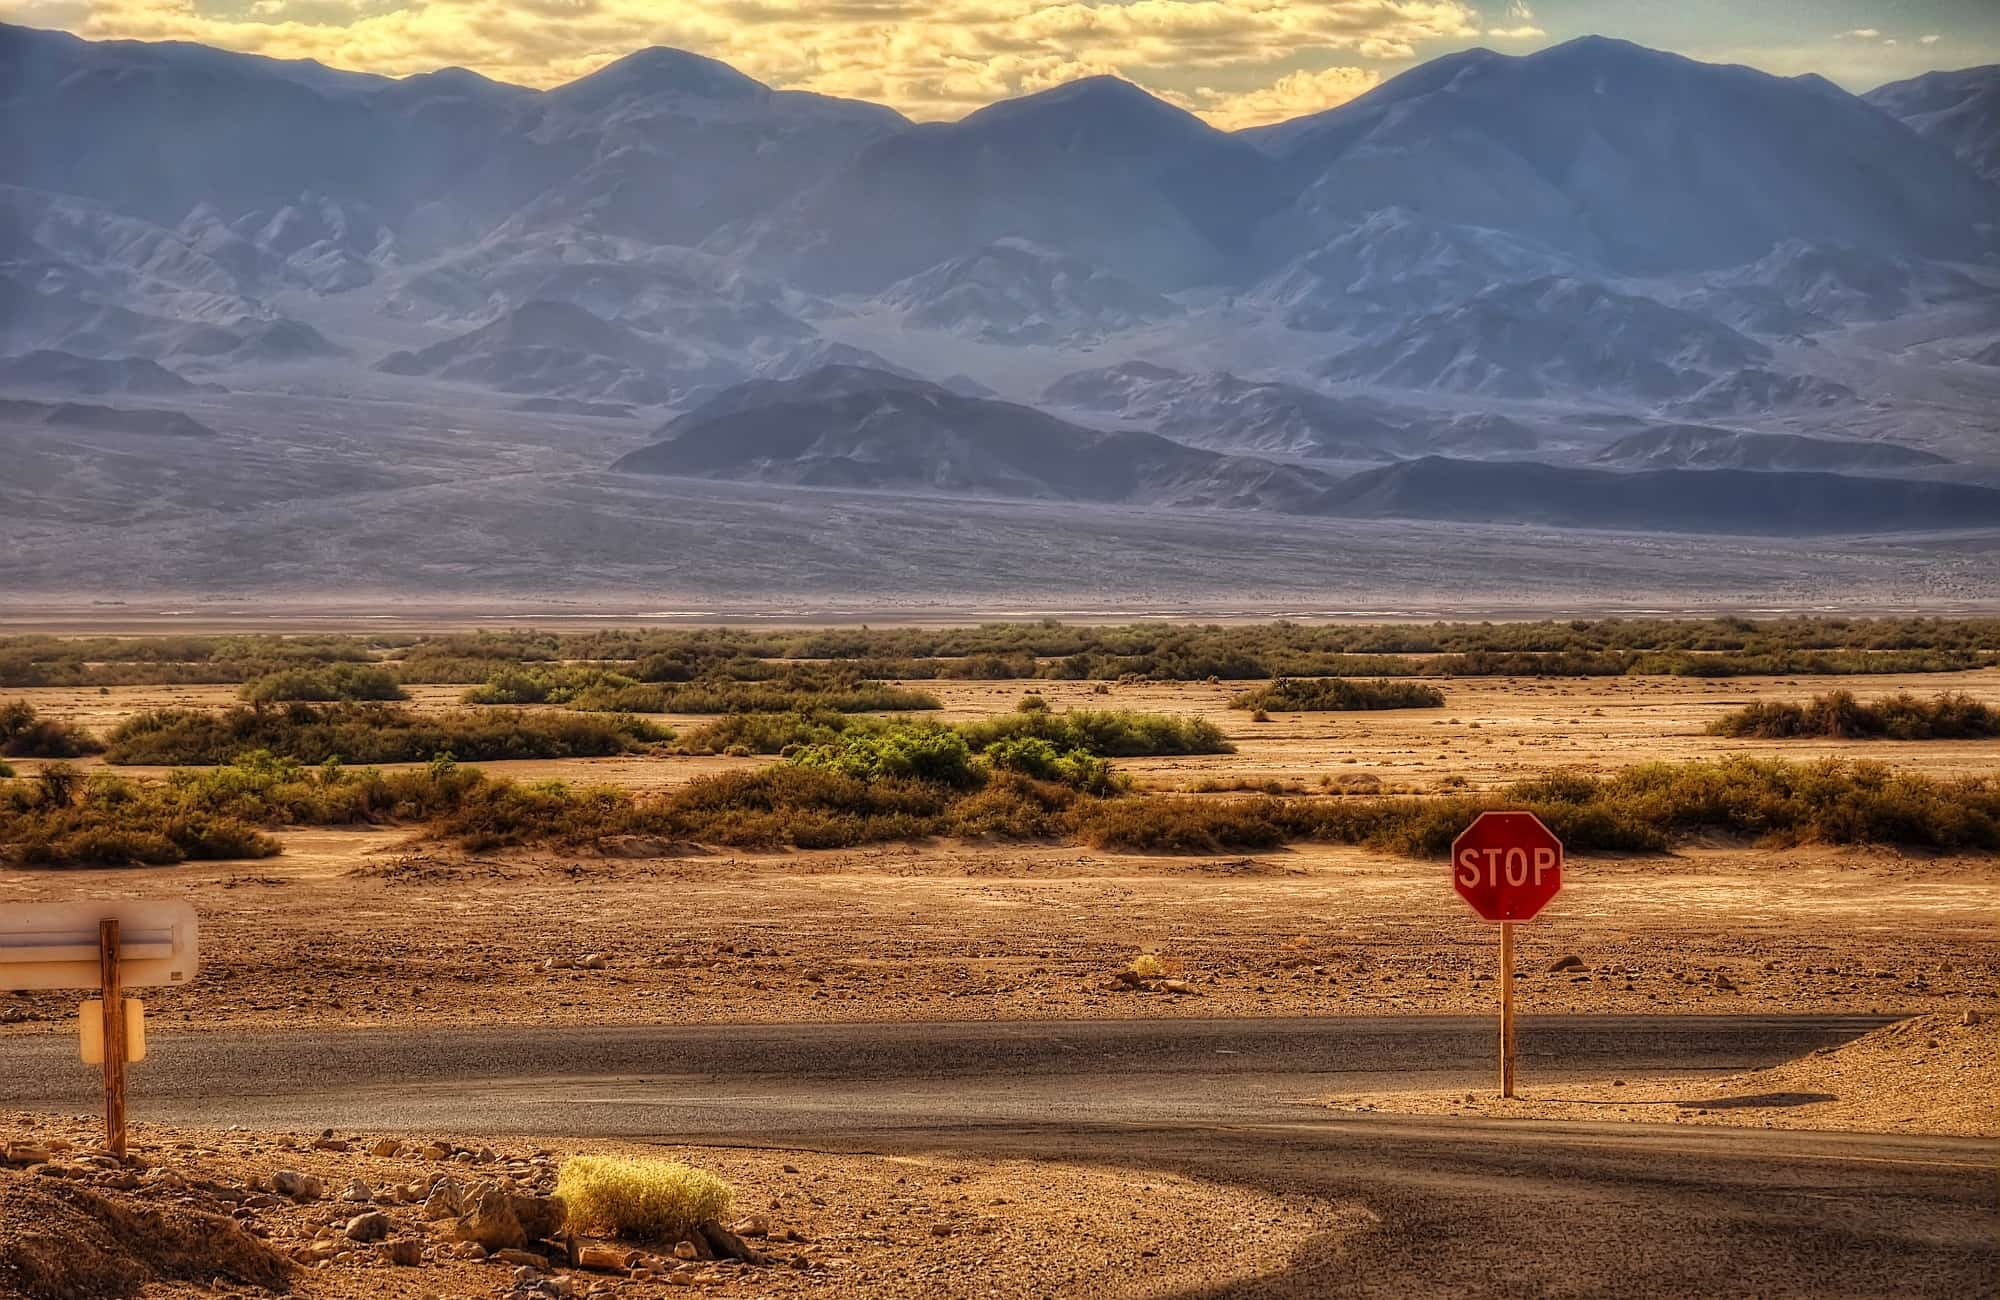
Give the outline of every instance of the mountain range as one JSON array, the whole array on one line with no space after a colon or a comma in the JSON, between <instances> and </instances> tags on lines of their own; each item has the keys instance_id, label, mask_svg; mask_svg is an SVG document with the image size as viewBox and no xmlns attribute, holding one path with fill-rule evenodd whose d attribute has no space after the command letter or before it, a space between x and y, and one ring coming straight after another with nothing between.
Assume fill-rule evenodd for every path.
<instances>
[{"instance_id":1,"label":"mountain range","mask_svg":"<svg viewBox=\"0 0 2000 1300\"><path fill-rule=\"evenodd\" d=\"M1856 96L1817 76L1781 77L1592 36L1519 57L1475 49L1429 61L1325 113L1227 132L1116 77L1092 77L930 124L863 102L775 89L699 54L645 49L551 91L506 85L458 68L396 79L175 43L107 42L0 24L0 444L39 466L33 494L5 499L24 521L107 517L124 503L222 538L226 520L338 488L404 503L527 492L548 508L512 509L481 535L494 551L533 551L583 515L674 480L750 482L810 505L834 490L1254 519L1413 520L1750 535L1999 529L2000 293L2000 67L1933 73ZM149 496L194 446L237 469L181 502ZM113 531L74 544L78 562L113 566L132 540ZM618 563L644 564L607 521L588 530ZM116 411L138 397L149 415L51 417L68 406ZM311 554L337 557L361 542L339 535ZM140 428L205 435L135 442ZM0 564L0 585L45 580Z\"/></svg>"}]
</instances>

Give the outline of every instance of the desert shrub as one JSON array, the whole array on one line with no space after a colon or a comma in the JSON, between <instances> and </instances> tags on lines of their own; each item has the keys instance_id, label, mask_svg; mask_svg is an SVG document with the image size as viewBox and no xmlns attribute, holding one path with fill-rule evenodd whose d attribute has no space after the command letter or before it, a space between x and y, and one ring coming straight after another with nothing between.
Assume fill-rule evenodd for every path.
<instances>
[{"instance_id":1,"label":"desert shrub","mask_svg":"<svg viewBox=\"0 0 2000 1300\"><path fill-rule=\"evenodd\" d=\"M423 761L445 752L467 761L531 758L592 757L630 752L670 739L672 733L635 718L490 710L428 715L381 704L358 703L326 705L295 704L278 708L238 707L222 711L166 709L136 715L112 731L105 755L114 764L204 765L225 763L247 751L260 750L311 764L331 759L362 763Z\"/></svg>"},{"instance_id":2,"label":"desert shrub","mask_svg":"<svg viewBox=\"0 0 2000 1300\"><path fill-rule=\"evenodd\" d=\"M25 865L54 867L165 865L188 859L264 858L278 852L278 843L238 817L177 798L160 781L137 786L115 777L95 777L60 790L43 781L32 795L13 790L0 805L0 855Z\"/></svg>"},{"instance_id":3,"label":"desert shrub","mask_svg":"<svg viewBox=\"0 0 2000 1300\"><path fill-rule=\"evenodd\" d=\"M566 1202L569 1231L637 1241L666 1243L680 1240L703 1223L719 1219L728 1210L734 1195L728 1184L706 1171L669 1159L639 1157L575 1156L564 1161L559 1170L556 1192Z\"/></svg>"},{"instance_id":4,"label":"desert shrub","mask_svg":"<svg viewBox=\"0 0 2000 1300\"><path fill-rule=\"evenodd\" d=\"M519 705L548 703L565 704L589 711L659 712L659 693L655 687L644 686L625 674L590 665L536 665L502 667L462 697L470 704ZM621 696L639 707L620 707Z\"/></svg>"},{"instance_id":5,"label":"desert shrub","mask_svg":"<svg viewBox=\"0 0 2000 1300\"><path fill-rule=\"evenodd\" d=\"M674 838L737 846L847 847L861 844L923 838L940 833L958 792L939 782L890 777L867 779L828 767L783 763L759 771L713 775L681 785L636 810L631 828Z\"/></svg>"},{"instance_id":6,"label":"desert shrub","mask_svg":"<svg viewBox=\"0 0 2000 1300\"><path fill-rule=\"evenodd\" d=\"M462 697L464 703L486 705L524 705L545 703L552 686L547 676L518 668L506 668L493 673L480 685L467 690Z\"/></svg>"},{"instance_id":7,"label":"desert shrub","mask_svg":"<svg viewBox=\"0 0 2000 1300\"><path fill-rule=\"evenodd\" d=\"M383 668L347 663L336 663L325 667L292 669L270 674L245 682L238 693L246 700L253 702L397 701L407 699L407 694L392 674Z\"/></svg>"},{"instance_id":8,"label":"desert shrub","mask_svg":"<svg viewBox=\"0 0 2000 1300\"><path fill-rule=\"evenodd\" d=\"M1059 783L1087 793L1102 795L1113 793L1122 788L1108 761L1083 749L1060 750L1048 740L1035 736L1013 736L994 741L980 755L994 771L1018 773L1037 781Z\"/></svg>"},{"instance_id":9,"label":"desert shrub","mask_svg":"<svg viewBox=\"0 0 2000 1300\"><path fill-rule=\"evenodd\" d=\"M761 754L782 754L795 747L828 743L849 730L882 725L878 720L851 716L827 710L803 712L728 714L683 733L677 745L682 751L698 754L744 753Z\"/></svg>"},{"instance_id":10,"label":"desert shrub","mask_svg":"<svg viewBox=\"0 0 2000 1300\"><path fill-rule=\"evenodd\" d=\"M1286 678L1261 688L1237 695L1230 703L1233 708L1267 711L1336 711L1442 707L1446 699L1438 688L1418 682L1381 680L1354 681L1343 678Z\"/></svg>"},{"instance_id":11,"label":"desert shrub","mask_svg":"<svg viewBox=\"0 0 2000 1300\"><path fill-rule=\"evenodd\" d=\"M0 754L8 757L68 759L101 751L105 747L87 732L75 726L40 718L34 708L25 701L10 701L0 705Z\"/></svg>"},{"instance_id":12,"label":"desert shrub","mask_svg":"<svg viewBox=\"0 0 2000 1300\"><path fill-rule=\"evenodd\" d=\"M829 741L800 747L788 760L794 766L827 770L868 781L890 778L900 778L965 788L978 784L980 776L965 738L955 730L937 726L913 726L889 729L846 732Z\"/></svg>"},{"instance_id":13,"label":"desert shrub","mask_svg":"<svg viewBox=\"0 0 2000 1300\"><path fill-rule=\"evenodd\" d=\"M506 668L588 667L656 685L820 679L797 693L823 693L834 679L1266 680L1283 677L1349 677L1669 674L1714 677L1818 673L1851 674L1957 671L2000 662L2000 619L1612 619L1490 623L1193 626L1161 623L1082 627L1050 621L939 628L772 630L713 629L606 629L585 632L497 631L431 636L320 636L0 637L0 686L90 686L250 681L273 673L340 662L389 664L400 683L482 683Z\"/></svg>"},{"instance_id":14,"label":"desert shrub","mask_svg":"<svg viewBox=\"0 0 2000 1300\"><path fill-rule=\"evenodd\" d=\"M1014 840L1054 839L1067 836L1071 828L1069 813L1078 801L1078 792L1068 784L1037 780L1020 772L998 771L980 789L961 798L951 806L946 830L966 838Z\"/></svg>"},{"instance_id":15,"label":"desert shrub","mask_svg":"<svg viewBox=\"0 0 2000 1300\"><path fill-rule=\"evenodd\" d=\"M1778 739L1808 737L1845 738L1884 738L1902 740L1985 738L2000 735L2000 713L1962 693L1942 693L1928 700L1904 693L1869 703L1859 702L1850 692L1842 691L1816 696L1804 704L1760 700L1728 714L1709 725L1711 735Z\"/></svg>"},{"instance_id":16,"label":"desert shrub","mask_svg":"<svg viewBox=\"0 0 2000 1300\"><path fill-rule=\"evenodd\" d=\"M1098 848L1184 853L1211 853L1226 850L1275 848L1287 839L1277 816L1276 800L1206 800L1197 798L1153 797L1105 801L1082 811L1076 821L1076 835L1084 842Z\"/></svg>"},{"instance_id":17,"label":"desert shrub","mask_svg":"<svg viewBox=\"0 0 2000 1300\"><path fill-rule=\"evenodd\" d=\"M697 682L679 686L647 688L659 702L658 708L644 709L635 707L633 711L718 714L832 711L843 713L896 712L932 710L942 707L937 698L927 693L871 682L808 685L779 681L765 682Z\"/></svg>"},{"instance_id":18,"label":"desert shrub","mask_svg":"<svg viewBox=\"0 0 2000 1300\"><path fill-rule=\"evenodd\" d=\"M962 724L958 729L970 747L981 752L1002 740L1032 737L1045 740L1062 750L1079 750L1101 757L1127 757L1232 753L1234 748L1215 725L1201 718L1118 711L1073 710L1065 713L1019 712Z\"/></svg>"}]
</instances>

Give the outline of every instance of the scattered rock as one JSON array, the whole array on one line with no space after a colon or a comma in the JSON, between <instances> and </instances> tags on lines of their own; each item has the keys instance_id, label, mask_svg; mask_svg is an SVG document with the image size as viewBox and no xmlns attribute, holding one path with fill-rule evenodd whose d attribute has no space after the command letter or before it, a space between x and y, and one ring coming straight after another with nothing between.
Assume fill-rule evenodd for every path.
<instances>
[{"instance_id":1,"label":"scattered rock","mask_svg":"<svg viewBox=\"0 0 2000 1300\"><path fill-rule=\"evenodd\" d=\"M1713 978L1713 984L1717 989L1725 991L1736 991L1736 986L1725 971L1717 971Z\"/></svg>"},{"instance_id":2,"label":"scattered rock","mask_svg":"<svg viewBox=\"0 0 2000 1300\"><path fill-rule=\"evenodd\" d=\"M345 1235L349 1240L366 1243L382 1241L388 1236L393 1226L388 1216L377 1210L353 1218L346 1224Z\"/></svg>"},{"instance_id":3,"label":"scattered rock","mask_svg":"<svg viewBox=\"0 0 2000 1300\"><path fill-rule=\"evenodd\" d=\"M423 1243L419 1238L407 1237L384 1242L379 1248L385 1261L394 1266L409 1267L421 1265L423 1256Z\"/></svg>"},{"instance_id":4,"label":"scattered rock","mask_svg":"<svg viewBox=\"0 0 2000 1300\"><path fill-rule=\"evenodd\" d=\"M453 1229L453 1235L458 1240L475 1242L492 1253L524 1246L527 1239L522 1225L514 1212L508 1194L496 1186L483 1185L472 1192L471 1208L460 1216Z\"/></svg>"},{"instance_id":5,"label":"scattered rock","mask_svg":"<svg viewBox=\"0 0 2000 1300\"><path fill-rule=\"evenodd\" d=\"M381 1158L392 1158L396 1156L402 1151L403 1145L400 1140L393 1138L383 1138L374 1143L369 1150L371 1155Z\"/></svg>"},{"instance_id":6,"label":"scattered rock","mask_svg":"<svg viewBox=\"0 0 2000 1300\"><path fill-rule=\"evenodd\" d=\"M1167 993L1186 996L1191 995L1198 996L1201 992L1186 981L1179 979L1165 979L1160 981L1158 987Z\"/></svg>"},{"instance_id":7,"label":"scattered rock","mask_svg":"<svg viewBox=\"0 0 2000 1300\"><path fill-rule=\"evenodd\" d=\"M579 1246L573 1258L576 1266L587 1270L607 1272L627 1272L633 1268L638 1257L637 1253L623 1248L596 1243Z\"/></svg>"},{"instance_id":8,"label":"scattered rock","mask_svg":"<svg viewBox=\"0 0 2000 1300\"><path fill-rule=\"evenodd\" d=\"M460 1216L452 1231L455 1239L475 1242L492 1253L521 1248L531 1241L553 1237L560 1233L566 1216L566 1206L561 1198L514 1194L494 1184L482 1184L467 1194L472 1208Z\"/></svg>"},{"instance_id":9,"label":"scattered rock","mask_svg":"<svg viewBox=\"0 0 2000 1300\"><path fill-rule=\"evenodd\" d=\"M588 954L578 963L580 968L588 970L604 970L608 968L608 959L603 952Z\"/></svg>"},{"instance_id":10,"label":"scattered rock","mask_svg":"<svg viewBox=\"0 0 2000 1300\"><path fill-rule=\"evenodd\" d=\"M364 1181L358 1178L351 1181L341 1193L340 1200L357 1203L370 1203L376 1198L373 1189Z\"/></svg>"},{"instance_id":11,"label":"scattered rock","mask_svg":"<svg viewBox=\"0 0 2000 1300\"><path fill-rule=\"evenodd\" d=\"M539 1272L544 1272L549 1268L548 1260L543 1256L523 1248L505 1248L491 1252L488 1258L490 1262L526 1268Z\"/></svg>"},{"instance_id":12,"label":"scattered rock","mask_svg":"<svg viewBox=\"0 0 2000 1300\"><path fill-rule=\"evenodd\" d=\"M1976 1026L1984 1022L1984 1018L1978 1011L1967 1009L1961 1017L1961 1024L1967 1027Z\"/></svg>"},{"instance_id":13,"label":"scattered rock","mask_svg":"<svg viewBox=\"0 0 2000 1300\"><path fill-rule=\"evenodd\" d=\"M300 1203L318 1200L323 1192L322 1182L316 1177L292 1170L281 1170L272 1176L271 1185L274 1193Z\"/></svg>"},{"instance_id":14,"label":"scattered rock","mask_svg":"<svg viewBox=\"0 0 2000 1300\"><path fill-rule=\"evenodd\" d=\"M700 1236L718 1259L734 1259L750 1264L759 1265L769 1263L768 1257L750 1245L734 1233L714 1222L704 1222L696 1227Z\"/></svg>"},{"instance_id":15,"label":"scattered rock","mask_svg":"<svg viewBox=\"0 0 2000 1300\"><path fill-rule=\"evenodd\" d=\"M1556 973L1577 970L1587 970L1586 962L1577 954L1567 954L1550 963L1546 969L1548 973Z\"/></svg>"},{"instance_id":16,"label":"scattered rock","mask_svg":"<svg viewBox=\"0 0 2000 1300\"><path fill-rule=\"evenodd\" d=\"M44 1164L51 1160L53 1153L45 1146L29 1143L16 1142L7 1144L4 1155L5 1162L14 1165L31 1165Z\"/></svg>"},{"instance_id":17,"label":"scattered rock","mask_svg":"<svg viewBox=\"0 0 2000 1300\"><path fill-rule=\"evenodd\" d=\"M430 1189L423 1205L423 1216L427 1222L457 1217L464 1212L463 1194L459 1184L451 1177L441 1177Z\"/></svg>"}]
</instances>

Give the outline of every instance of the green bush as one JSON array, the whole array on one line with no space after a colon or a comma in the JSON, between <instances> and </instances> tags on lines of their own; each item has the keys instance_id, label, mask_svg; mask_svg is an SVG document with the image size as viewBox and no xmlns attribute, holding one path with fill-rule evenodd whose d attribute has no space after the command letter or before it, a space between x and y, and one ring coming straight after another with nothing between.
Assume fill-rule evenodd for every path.
<instances>
[{"instance_id":1,"label":"green bush","mask_svg":"<svg viewBox=\"0 0 2000 1300\"><path fill-rule=\"evenodd\" d=\"M105 755L113 764L206 765L226 763L241 754L258 749L310 764L332 759L360 763L424 761L446 752L464 761L605 756L636 751L671 738L672 733L634 718L490 710L432 715L415 713L389 705L356 703L328 705L295 704L276 708L238 707L223 711L164 709L137 715L113 730Z\"/></svg>"},{"instance_id":2,"label":"green bush","mask_svg":"<svg viewBox=\"0 0 2000 1300\"><path fill-rule=\"evenodd\" d=\"M397 701L408 699L407 693L391 673L382 668L348 663L338 663L323 667L289 669L259 677L245 683L238 692L246 701L267 703L274 702Z\"/></svg>"},{"instance_id":3,"label":"green bush","mask_svg":"<svg viewBox=\"0 0 2000 1300\"><path fill-rule=\"evenodd\" d=\"M1431 685L1406 681L1353 681L1342 678L1287 678L1232 698L1231 707L1267 711L1351 711L1442 707L1446 701L1443 692Z\"/></svg>"},{"instance_id":4,"label":"green bush","mask_svg":"<svg viewBox=\"0 0 2000 1300\"><path fill-rule=\"evenodd\" d=\"M972 749L984 752L999 741L1030 737L1046 740L1061 750L1079 750L1101 757L1129 757L1233 753L1234 749L1216 726L1205 719L1120 711L1073 710L1065 713L1019 712L961 724L958 729Z\"/></svg>"},{"instance_id":5,"label":"green bush","mask_svg":"<svg viewBox=\"0 0 2000 1300\"><path fill-rule=\"evenodd\" d=\"M828 770L869 782L887 778L912 780L965 788L978 784L980 776L965 738L956 731L938 726L915 726L843 733L830 741L801 747L787 760L795 766Z\"/></svg>"},{"instance_id":6,"label":"green bush","mask_svg":"<svg viewBox=\"0 0 2000 1300\"><path fill-rule=\"evenodd\" d=\"M1059 783L1087 793L1102 795L1116 792L1122 788L1108 761L1082 749L1060 750L1048 740L1034 736L1015 736L995 741L983 750L981 756L993 770L1018 773L1038 781Z\"/></svg>"},{"instance_id":7,"label":"green bush","mask_svg":"<svg viewBox=\"0 0 2000 1300\"><path fill-rule=\"evenodd\" d=\"M102 751L104 745L79 727L39 718L35 709L25 701L10 701L0 704L0 756L23 758L45 758L68 759Z\"/></svg>"},{"instance_id":8,"label":"green bush","mask_svg":"<svg viewBox=\"0 0 2000 1300\"><path fill-rule=\"evenodd\" d=\"M826 710L804 712L728 714L685 732L677 746L686 753L699 754L748 753L753 754L783 754L796 747L831 743L844 732L883 726L882 720L848 715Z\"/></svg>"},{"instance_id":9,"label":"green bush","mask_svg":"<svg viewBox=\"0 0 2000 1300\"><path fill-rule=\"evenodd\" d=\"M1962 693L1944 693L1927 700L1905 693L1869 703L1859 702L1850 692L1840 691L1814 697L1806 704L1760 701L1738 709L1710 724L1711 735L1781 739L1806 737L1911 740L1988 738L2000 735L2000 713Z\"/></svg>"}]
</instances>

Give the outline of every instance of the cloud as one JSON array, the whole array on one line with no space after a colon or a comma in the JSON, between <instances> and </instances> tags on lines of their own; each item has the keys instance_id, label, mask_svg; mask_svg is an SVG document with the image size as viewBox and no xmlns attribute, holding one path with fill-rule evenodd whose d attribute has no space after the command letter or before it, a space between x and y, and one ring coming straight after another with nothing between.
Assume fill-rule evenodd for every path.
<instances>
[{"instance_id":1,"label":"cloud","mask_svg":"<svg viewBox=\"0 0 2000 1300\"><path fill-rule=\"evenodd\" d=\"M1484 34L1489 38L1504 39L1527 39L1545 36L1547 32L1531 23L1516 27L1510 28L1487 28Z\"/></svg>"},{"instance_id":2,"label":"cloud","mask_svg":"<svg viewBox=\"0 0 2000 1300\"><path fill-rule=\"evenodd\" d=\"M1920 43L1924 45L1932 45L1938 43L1941 38L1939 34L1926 34L1920 37Z\"/></svg>"},{"instance_id":3,"label":"cloud","mask_svg":"<svg viewBox=\"0 0 2000 1300\"><path fill-rule=\"evenodd\" d=\"M1874 28L1856 28L1841 32L1836 34L1836 39L1849 39L1872 40L1881 36L1881 32Z\"/></svg>"},{"instance_id":4,"label":"cloud","mask_svg":"<svg viewBox=\"0 0 2000 1300\"><path fill-rule=\"evenodd\" d=\"M1182 95L1215 120L1249 120L1281 102L1308 103L1356 85L1335 69L1302 73L1301 65L1415 58L1419 45L1479 36L1478 13L1459 0L844 0L0 0L0 18L69 29L90 38L180 39L284 58L315 58L334 67L401 75L457 64L505 81L545 87L571 80L637 48L665 44L719 58L774 86L873 99L921 118L949 118L1005 97L1098 72L1114 72L1157 92Z\"/></svg>"},{"instance_id":5,"label":"cloud","mask_svg":"<svg viewBox=\"0 0 2000 1300\"><path fill-rule=\"evenodd\" d=\"M1320 112L1351 100L1376 86L1383 79L1377 70L1338 66L1315 71L1298 71L1282 77L1271 84L1243 92L1224 92L1201 86L1187 92L1167 91L1162 97L1202 116L1216 126L1230 130L1269 124Z\"/></svg>"}]
</instances>

